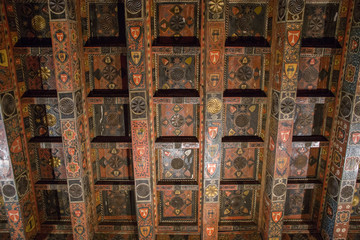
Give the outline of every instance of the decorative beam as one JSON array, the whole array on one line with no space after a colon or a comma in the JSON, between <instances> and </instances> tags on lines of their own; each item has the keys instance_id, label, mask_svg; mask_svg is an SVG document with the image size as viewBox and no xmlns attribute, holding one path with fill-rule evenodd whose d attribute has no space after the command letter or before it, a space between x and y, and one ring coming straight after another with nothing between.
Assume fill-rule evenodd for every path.
<instances>
[{"instance_id":1,"label":"decorative beam","mask_svg":"<svg viewBox=\"0 0 360 240\"><path fill-rule=\"evenodd\" d=\"M24 128L20 108L20 99L16 83L16 78L13 53L13 48L9 33L10 33L8 18L5 9L5 2L1 0L0 5L0 99L0 146L1 150L0 159L0 183L9 229L11 239L32 239L36 234L39 228L37 205L35 200L34 187L31 174L29 158L27 154L27 148ZM8 11L12 11L11 7Z\"/></svg>"},{"instance_id":2,"label":"decorative beam","mask_svg":"<svg viewBox=\"0 0 360 240\"><path fill-rule=\"evenodd\" d=\"M148 103L149 96L147 90L148 83L146 76L146 52L145 35L149 29L145 29L146 23L146 13L150 13L149 4L145 5L147 1L141 1L125 0L126 33L128 54L127 55L128 78L131 126L132 151L134 171L135 189L136 209L138 228L139 239L155 239L154 228L153 193L151 185L151 161L150 130L150 124Z\"/></svg>"},{"instance_id":3,"label":"decorative beam","mask_svg":"<svg viewBox=\"0 0 360 240\"><path fill-rule=\"evenodd\" d=\"M57 1L49 0L50 24L57 90L57 94L60 113L60 117L64 154L64 158L66 162L66 171L69 196L71 219L74 239L92 239L94 233L91 216L91 203L90 178L92 175L88 167L86 153L85 118L83 108L83 96L82 89L84 89L81 79L80 61L81 53L81 39L79 35L79 26L76 14L76 3L74 0L66 1Z\"/></svg>"},{"instance_id":4,"label":"decorative beam","mask_svg":"<svg viewBox=\"0 0 360 240\"><path fill-rule=\"evenodd\" d=\"M282 232L287 184L287 180L289 172L290 158L292 151L292 143L294 116L295 114L297 83L300 53L300 42L305 3L305 1L281 0L275 1L273 24L271 67L270 70L270 86L271 100L269 105L270 115L268 122L269 126L269 133L266 169L266 182L263 206L263 224L262 233L264 239L278 240L282 238Z\"/></svg>"},{"instance_id":5,"label":"decorative beam","mask_svg":"<svg viewBox=\"0 0 360 240\"><path fill-rule=\"evenodd\" d=\"M322 237L325 239L347 239L352 207L352 202L359 168L360 154L360 113L359 109L360 103L360 89L359 72L360 68L359 64L360 24L360 18L358 13L360 10L360 0L352 0L346 5L349 10L348 24L345 34L346 37L343 51L346 58L343 62L344 64L340 73L342 86L339 94L340 103L336 109L337 113L336 126L333 131L334 137L333 142L333 146L330 153L330 168L327 183L327 190L325 198L325 203L323 207L323 214L321 230Z\"/></svg>"},{"instance_id":6,"label":"decorative beam","mask_svg":"<svg viewBox=\"0 0 360 240\"><path fill-rule=\"evenodd\" d=\"M205 33L205 47L206 51L205 58L205 80L206 78L205 91L206 106L205 113L205 135L204 152L203 195L202 239L218 239L218 228L220 208L220 185L222 141L223 90L225 39L226 35L225 30L225 4L223 0L216 3L207 1L205 6L206 18L204 29Z\"/></svg>"}]
</instances>

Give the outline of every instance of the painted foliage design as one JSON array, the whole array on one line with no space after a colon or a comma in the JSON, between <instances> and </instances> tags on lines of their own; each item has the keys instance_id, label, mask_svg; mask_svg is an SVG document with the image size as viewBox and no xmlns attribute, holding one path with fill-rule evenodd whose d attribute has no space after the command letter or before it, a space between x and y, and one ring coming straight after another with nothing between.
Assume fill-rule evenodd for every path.
<instances>
[{"instance_id":1,"label":"painted foliage design","mask_svg":"<svg viewBox=\"0 0 360 240\"><path fill-rule=\"evenodd\" d=\"M326 89L329 81L332 61L331 57L301 57L299 65L299 72L298 89L301 90Z\"/></svg>"}]
</instances>

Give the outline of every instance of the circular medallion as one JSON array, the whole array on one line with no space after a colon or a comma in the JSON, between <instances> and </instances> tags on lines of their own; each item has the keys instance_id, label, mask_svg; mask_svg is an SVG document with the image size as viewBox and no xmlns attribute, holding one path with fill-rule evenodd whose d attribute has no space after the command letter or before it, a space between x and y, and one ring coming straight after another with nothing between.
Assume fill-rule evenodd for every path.
<instances>
[{"instance_id":1,"label":"circular medallion","mask_svg":"<svg viewBox=\"0 0 360 240\"><path fill-rule=\"evenodd\" d=\"M318 15L313 15L315 16L312 16L309 22L309 27L311 32L311 36L316 38L317 37L322 37L324 29L325 21L325 20L322 16Z\"/></svg>"},{"instance_id":2,"label":"circular medallion","mask_svg":"<svg viewBox=\"0 0 360 240\"><path fill-rule=\"evenodd\" d=\"M14 186L9 184L5 184L2 189L2 192L4 196L8 198L12 198L15 197L16 193L15 187Z\"/></svg>"},{"instance_id":3,"label":"circular medallion","mask_svg":"<svg viewBox=\"0 0 360 240\"><path fill-rule=\"evenodd\" d=\"M130 107L132 112L135 114L143 114L145 112L146 108L146 104L144 98L137 96L138 97L134 97L131 101Z\"/></svg>"},{"instance_id":4,"label":"circular medallion","mask_svg":"<svg viewBox=\"0 0 360 240\"><path fill-rule=\"evenodd\" d=\"M249 123L250 121L249 116L244 114L239 114L241 115L237 115L234 120L235 125L240 128L246 127Z\"/></svg>"},{"instance_id":5,"label":"circular medallion","mask_svg":"<svg viewBox=\"0 0 360 240\"><path fill-rule=\"evenodd\" d=\"M72 184L69 188L69 192L70 196L74 198L78 198L82 196L83 192L82 191L82 187L78 184Z\"/></svg>"},{"instance_id":6,"label":"circular medallion","mask_svg":"<svg viewBox=\"0 0 360 240\"><path fill-rule=\"evenodd\" d=\"M339 187L338 182L335 177L330 177L328 183L328 194L329 192L330 196L335 197L337 196L339 191Z\"/></svg>"},{"instance_id":7,"label":"circular medallion","mask_svg":"<svg viewBox=\"0 0 360 240\"><path fill-rule=\"evenodd\" d=\"M107 113L106 117L106 121L109 126L114 127L118 126L120 122L120 120L119 115L115 112L110 112L108 113Z\"/></svg>"},{"instance_id":8,"label":"circular medallion","mask_svg":"<svg viewBox=\"0 0 360 240\"><path fill-rule=\"evenodd\" d=\"M142 0L126 0L126 7L127 11L131 13L131 14L135 14L140 12L142 8Z\"/></svg>"},{"instance_id":9,"label":"circular medallion","mask_svg":"<svg viewBox=\"0 0 360 240\"><path fill-rule=\"evenodd\" d=\"M295 107L295 104L294 99L290 98L286 98L282 100L280 108L282 113L285 114L289 114L293 112Z\"/></svg>"},{"instance_id":10,"label":"circular medallion","mask_svg":"<svg viewBox=\"0 0 360 240\"><path fill-rule=\"evenodd\" d=\"M177 209L181 208L184 204L184 200L182 198L175 196L177 197L172 198L170 202L170 205Z\"/></svg>"},{"instance_id":11,"label":"circular medallion","mask_svg":"<svg viewBox=\"0 0 360 240\"><path fill-rule=\"evenodd\" d=\"M353 194L353 187L349 185L345 186L341 189L341 197L346 199L350 198Z\"/></svg>"},{"instance_id":12,"label":"circular medallion","mask_svg":"<svg viewBox=\"0 0 360 240\"><path fill-rule=\"evenodd\" d=\"M171 164L172 168L177 170L182 168L184 165L184 161L180 158L175 158L171 160Z\"/></svg>"},{"instance_id":13,"label":"circular medallion","mask_svg":"<svg viewBox=\"0 0 360 240\"><path fill-rule=\"evenodd\" d=\"M290 0L288 7L289 12L296 15L297 14L301 13L302 10L304 6L304 0Z\"/></svg>"},{"instance_id":14,"label":"circular medallion","mask_svg":"<svg viewBox=\"0 0 360 240\"><path fill-rule=\"evenodd\" d=\"M37 15L33 17L31 21L32 28L36 31L40 32L40 31L44 30L45 26L46 28L46 23L44 17L40 16L41 15Z\"/></svg>"},{"instance_id":15,"label":"circular medallion","mask_svg":"<svg viewBox=\"0 0 360 240\"><path fill-rule=\"evenodd\" d=\"M139 184L136 188L136 192L138 195L139 196L142 198L148 197L150 194L150 189L148 185L144 183Z\"/></svg>"},{"instance_id":16,"label":"circular medallion","mask_svg":"<svg viewBox=\"0 0 360 240\"><path fill-rule=\"evenodd\" d=\"M183 79L184 79L185 75L185 73L184 69L180 68L174 68L170 70L170 78L175 81L179 81Z\"/></svg>"},{"instance_id":17,"label":"circular medallion","mask_svg":"<svg viewBox=\"0 0 360 240\"><path fill-rule=\"evenodd\" d=\"M62 113L68 115L73 113L74 111L74 104L73 99L65 97L67 98L62 98L59 102L59 108Z\"/></svg>"},{"instance_id":18,"label":"circular medallion","mask_svg":"<svg viewBox=\"0 0 360 240\"><path fill-rule=\"evenodd\" d=\"M351 100L348 96L344 96L341 101L340 106L340 112L343 117L345 117L349 116L351 112L352 104Z\"/></svg>"},{"instance_id":19,"label":"circular medallion","mask_svg":"<svg viewBox=\"0 0 360 240\"><path fill-rule=\"evenodd\" d=\"M219 13L223 12L224 7L225 6L224 1L224 0L210 0L209 3L208 2L210 12L215 13Z\"/></svg>"},{"instance_id":20,"label":"circular medallion","mask_svg":"<svg viewBox=\"0 0 360 240\"><path fill-rule=\"evenodd\" d=\"M18 193L20 197L24 195L28 190L28 178L24 175L22 176L18 179L17 185L18 187Z\"/></svg>"},{"instance_id":21,"label":"circular medallion","mask_svg":"<svg viewBox=\"0 0 360 240\"><path fill-rule=\"evenodd\" d=\"M313 82L317 80L318 76L318 71L312 66L308 67L303 73L303 79L307 82Z\"/></svg>"},{"instance_id":22,"label":"circular medallion","mask_svg":"<svg viewBox=\"0 0 360 240\"><path fill-rule=\"evenodd\" d=\"M303 155L299 155L295 158L294 165L297 169L301 169L307 165L307 157Z\"/></svg>"},{"instance_id":23,"label":"circular medallion","mask_svg":"<svg viewBox=\"0 0 360 240\"><path fill-rule=\"evenodd\" d=\"M245 82L250 80L251 79L253 75L253 71L251 67L245 65L241 67L237 70L236 75L239 81L245 81Z\"/></svg>"},{"instance_id":24,"label":"circular medallion","mask_svg":"<svg viewBox=\"0 0 360 240\"><path fill-rule=\"evenodd\" d=\"M184 126L185 120L183 116L179 114L176 114L172 116L170 120L171 124L175 127L181 127L183 124Z\"/></svg>"},{"instance_id":25,"label":"circular medallion","mask_svg":"<svg viewBox=\"0 0 360 240\"><path fill-rule=\"evenodd\" d=\"M110 65L107 66L106 65L102 72L102 75L106 80L111 82L112 81L117 77L118 73L117 69L114 67Z\"/></svg>"},{"instance_id":26,"label":"circular medallion","mask_svg":"<svg viewBox=\"0 0 360 240\"><path fill-rule=\"evenodd\" d=\"M61 0L51 0L49 3L49 7L51 11L58 14L62 13L65 9L65 1Z\"/></svg>"},{"instance_id":27,"label":"circular medallion","mask_svg":"<svg viewBox=\"0 0 360 240\"><path fill-rule=\"evenodd\" d=\"M247 166L247 162L246 158L242 157L238 157L234 159L234 163L233 164L235 168L235 169L240 170L241 170Z\"/></svg>"},{"instance_id":28,"label":"circular medallion","mask_svg":"<svg viewBox=\"0 0 360 240\"><path fill-rule=\"evenodd\" d=\"M222 107L222 104L220 100L216 98L212 98L208 100L207 111L212 114L216 114L220 112Z\"/></svg>"},{"instance_id":29,"label":"circular medallion","mask_svg":"<svg viewBox=\"0 0 360 240\"><path fill-rule=\"evenodd\" d=\"M107 36L111 36L113 33L112 29L113 30L114 28L112 27L116 26L117 22L116 23L116 18L109 14L106 13L101 15L98 21L99 21L99 24L101 31L102 34Z\"/></svg>"},{"instance_id":30,"label":"circular medallion","mask_svg":"<svg viewBox=\"0 0 360 240\"><path fill-rule=\"evenodd\" d=\"M237 21L238 19L237 24L238 29L241 29L241 34L246 36L250 35L253 28L252 20L252 16L250 14L246 14L239 18L238 17Z\"/></svg>"},{"instance_id":31,"label":"circular medallion","mask_svg":"<svg viewBox=\"0 0 360 240\"><path fill-rule=\"evenodd\" d=\"M117 169L121 167L126 163L125 159L124 159L117 155L112 155L107 162L108 162L109 166L114 169Z\"/></svg>"},{"instance_id":32,"label":"circular medallion","mask_svg":"<svg viewBox=\"0 0 360 240\"><path fill-rule=\"evenodd\" d=\"M273 192L275 196L279 197L285 194L286 190L286 185L283 183L278 183L280 184L276 184L274 187Z\"/></svg>"},{"instance_id":33,"label":"circular medallion","mask_svg":"<svg viewBox=\"0 0 360 240\"><path fill-rule=\"evenodd\" d=\"M175 15L171 17L170 22L170 29L175 32L178 32L182 30L185 26L185 18L183 16L177 15Z\"/></svg>"},{"instance_id":34,"label":"circular medallion","mask_svg":"<svg viewBox=\"0 0 360 240\"><path fill-rule=\"evenodd\" d=\"M244 201L242 197L238 196L234 196L236 197L232 197L230 201L230 204L233 209L238 209L242 206L243 206Z\"/></svg>"},{"instance_id":35,"label":"circular medallion","mask_svg":"<svg viewBox=\"0 0 360 240\"><path fill-rule=\"evenodd\" d=\"M6 116L10 116L14 114L16 110L16 103L14 97L10 94L8 93L3 96L1 105L3 110L4 115Z\"/></svg>"},{"instance_id":36,"label":"circular medallion","mask_svg":"<svg viewBox=\"0 0 360 240\"><path fill-rule=\"evenodd\" d=\"M57 121L56 117L54 115L50 113L49 112L46 116L47 124L49 127L52 127L56 125Z\"/></svg>"}]
</instances>

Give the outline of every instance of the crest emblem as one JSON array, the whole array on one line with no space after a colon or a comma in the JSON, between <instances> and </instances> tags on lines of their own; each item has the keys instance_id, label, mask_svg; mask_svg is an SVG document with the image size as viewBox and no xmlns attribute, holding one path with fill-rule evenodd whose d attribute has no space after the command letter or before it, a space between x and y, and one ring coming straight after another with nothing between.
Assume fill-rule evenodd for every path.
<instances>
[{"instance_id":1,"label":"crest emblem","mask_svg":"<svg viewBox=\"0 0 360 240\"><path fill-rule=\"evenodd\" d=\"M274 151L275 149L275 144L273 139L270 135L269 147L270 151Z\"/></svg>"},{"instance_id":2,"label":"crest emblem","mask_svg":"<svg viewBox=\"0 0 360 240\"><path fill-rule=\"evenodd\" d=\"M285 157L280 157L282 158L278 158L277 161L277 166L279 170L284 171L286 166L287 160L287 158Z\"/></svg>"},{"instance_id":3,"label":"crest emblem","mask_svg":"<svg viewBox=\"0 0 360 240\"><path fill-rule=\"evenodd\" d=\"M79 218L82 214L81 210L78 209L74 211L75 216Z\"/></svg>"},{"instance_id":4,"label":"crest emblem","mask_svg":"<svg viewBox=\"0 0 360 240\"><path fill-rule=\"evenodd\" d=\"M68 78L67 74L63 73L65 74L60 74L60 77L61 81L66 82L67 82Z\"/></svg>"},{"instance_id":5,"label":"crest emblem","mask_svg":"<svg viewBox=\"0 0 360 240\"><path fill-rule=\"evenodd\" d=\"M136 40L139 38L140 34L140 27L138 26L136 27L130 27L130 32L132 37Z\"/></svg>"},{"instance_id":6,"label":"crest emblem","mask_svg":"<svg viewBox=\"0 0 360 240\"><path fill-rule=\"evenodd\" d=\"M17 223L19 220L19 211L17 210L10 210L8 211L9 217L14 223Z\"/></svg>"},{"instance_id":7,"label":"crest emblem","mask_svg":"<svg viewBox=\"0 0 360 240\"><path fill-rule=\"evenodd\" d=\"M131 52L131 56L132 62L136 65L138 65L140 63L142 55L142 52L140 51L133 51Z\"/></svg>"},{"instance_id":8,"label":"crest emblem","mask_svg":"<svg viewBox=\"0 0 360 240\"><path fill-rule=\"evenodd\" d=\"M34 216L31 216L28 221L26 227L25 231L28 232L30 232L35 228L36 224L34 218Z\"/></svg>"},{"instance_id":9,"label":"crest emblem","mask_svg":"<svg viewBox=\"0 0 360 240\"><path fill-rule=\"evenodd\" d=\"M292 31L288 31L288 41L291 46L295 46L297 43L300 37L300 30L290 30Z\"/></svg>"},{"instance_id":10,"label":"crest emblem","mask_svg":"<svg viewBox=\"0 0 360 240\"><path fill-rule=\"evenodd\" d=\"M144 146L138 146L136 149L136 151L139 156L143 156L145 153L146 147Z\"/></svg>"},{"instance_id":11,"label":"crest emblem","mask_svg":"<svg viewBox=\"0 0 360 240\"><path fill-rule=\"evenodd\" d=\"M217 166L217 164L215 163L208 163L207 166L207 170L210 176L211 176L215 173Z\"/></svg>"},{"instance_id":12,"label":"crest emblem","mask_svg":"<svg viewBox=\"0 0 360 240\"><path fill-rule=\"evenodd\" d=\"M207 227L206 230L206 232L208 236L212 236L213 235L215 231L215 227Z\"/></svg>"},{"instance_id":13,"label":"crest emblem","mask_svg":"<svg viewBox=\"0 0 360 240\"><path fill-rule=\"evenodd\" d=\"M218 42L220 34L220 29L216 28L211 28L211 37L214 43Z\"/></svg>"},{"instance_id":14,"label":"crest emblem","mask_svg":"<svg viewBox=\"0 0 360 240\"><path fill-rule=\"evenodd\" d=\"M142 74L133 74L133 80L135 84L135 85L139 85L142 79Z\"/></svg>"},{"instance_id":15,"label":"crest emblem","mask_svg":"<svg viewBox=\"0 0 360 240\"><path fill-rule=\"evenodd\" d=\"M340 212L339 215L340 222L347 222L349 218L349 212L347 211L342 211L344 212Z\"/></svg>"},{"instance_id":16,"label":"crest emblem","mask_svg":"<svg viewBox=\"0 0 360 240\"><path fill-rule=\"evenodd\" d=\"M146 219L148 215L149 209L147 208L140 208L139 210L140 216L144 219Z\"/></svg>"},{"instance_id":17,"label":"crest emblem","mask_svg":"<svg viewBox=\"0 0 360 240\"><path fill-rule=\"evenodd\" d=\"M19 135L13 142L11 145L10 150L13 153L20 153L22 149L21 137Z\"/></svg>"},{"instance_id":18,"label":"crest emblem","mask_svg":"<svg viewBox=\"0 0 360 240\"><path fill-rule=\"evenodd\" d=\"M5 67L9 66L8 65L8 62L6 49L1 49L0 52L0 66Z\"/></svg>"},{"instance_id":19,"label":"crest emblem","mask_svg":"<svg viewBox=\"0 0 360 240\"><path fill-rule=\"evenodd\" d=\"M218 50L212 50L214 51L210 51L210 59L211 63L216 64L217 64L220 58L220 51Z\"/></svg>"},{"instance_id":20,"label":"crest emblem","mask_svg":"<svg viewBox=\"0 0 360 240\"><path fill-rule=\"evenodd\" d=\"M290 134L290 130L285 130L280 132L282 142L284 142L284 143L288 141Z\"/></svg>"},{"instance_id":21,"label":"crest emblem","mask_svg":"<svg viewBox=\"0 0 360 240\"><path fill-rule=\"evenodd\" d=\"M218 151L219 147L219 145L210 145L209 148L209 153L210 157L214 158Z\"/></svg>"},{"instance_id":22,"label":"crest emblem","mask_svg":"<svg viewBox=\"0 0 360 240\"><path fill-rule=\"evenodd\" d=\"M292 79L294 76L297 70L297 68L298 64L285 64L285 70L286 76L290 79Z\"/></svg>"},{"instance_id":23,"label":"crest emblem","mask_svg":"<svg viewBox=\"0 0 360 240\"><path fill-rule=\"evenodd\" d=\"M360 138L360 132L356 132L352 133L352 140L354 144L357 144L359 142Z\"/></svg>"},{"instance_id":24,"label":"crest emblem","mask_svg":"<svg viewBox=\"0 0 360 240\"><path fill-rule=\"evenodd\" d=\"M140 227L140 230L141 234L145 237L149 236L150 232L150 226L144 226Z\"/></svg>"},{"instance_id":25,"label":"crest emblem","mask_svg":"<svg viewBox=\"0 0 360 240\"><path fill-rule=\"evenodd\" d=\"M213 139L215 139L217 135L218 131L218 127L214 126L208 128L209 136Z\"/></svg>"},{"instance_id":26,"label":"crest emblem","mask_svg":"<svg viewBox=\"0 0 360 240\"><path fill-rule=\"evenodd\" d=\"M275 223L279 222L282 216L282 212L280 211L278 212L272 212L272 219Z\"/></svg>"},{"instance_id":27,"label":"crest emblem","mask_svg":"<svg viewBox=\"0 0 360 240\"><path fill-rule=\"evenodd\" d=\"M57 40L60 42L62 42L64 39L64 33L62 32L57 32L56 35Z\"/></svg>"},{"instance_id":28,"label":"crest emblem","mask_svg":"<svg viewBox=\"0 0 360 240\"><path fill-rule=\"evenodd\" d=\"M220 74L210 74L210 84L212 87L216 87L220 81Z\"/></svg>"},{"instance_id":29,"label":"crest emblem","mask_svg":"<svg viewBox=\"0 0 360 240\"><path fill-rule=\"evenodd\" d=\"M141 129L136 129L136 135L138 140L141 141L143 140L144 136L145 136L144 129L140 128Z\"/></svg>"},{"instance_id":30,"label":"crest emblem","mask_svg":"<svg viewBox=\"0 0 360 240\"><path fill-rule=\"evenodd\" d=\"M63 64L67 59L67 53L66 53L62 51L58 53L58 58Z\"/></svg>"}]
</instances>

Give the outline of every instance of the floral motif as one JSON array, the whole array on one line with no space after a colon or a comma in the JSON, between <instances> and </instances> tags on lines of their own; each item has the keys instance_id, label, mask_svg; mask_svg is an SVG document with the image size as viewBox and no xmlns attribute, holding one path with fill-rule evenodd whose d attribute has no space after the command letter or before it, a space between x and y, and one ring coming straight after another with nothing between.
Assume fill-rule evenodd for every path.
<instances>
[{"instance_id":1,"label":"floral motif","mask_svg":"<svg viewBox=\"0 0 360 240\"><path fill-rule=\"evenodd\" d=\"M209 2L209 8L212 13L221 13L223 11L224 7L224 1L222 0L212 0L210 1Z\"/></svg>"}]
</instances>

